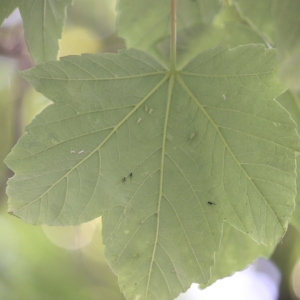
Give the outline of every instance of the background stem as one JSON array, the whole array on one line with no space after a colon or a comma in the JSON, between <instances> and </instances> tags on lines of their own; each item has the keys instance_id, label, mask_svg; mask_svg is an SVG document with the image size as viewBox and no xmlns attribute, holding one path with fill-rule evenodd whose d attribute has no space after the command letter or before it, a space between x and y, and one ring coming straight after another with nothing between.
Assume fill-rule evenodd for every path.
<instances>
[{"instance_id":1,"label":"background stem","mask_svg":"<svg viewBox=\"0 0 300 300\"><path fill-rule=\"evenodd\" d=\"M171 71L175 71L176 69L176 0L171 0L171 51L170 55L171 59Z\"/></svg>"}]
</instances>

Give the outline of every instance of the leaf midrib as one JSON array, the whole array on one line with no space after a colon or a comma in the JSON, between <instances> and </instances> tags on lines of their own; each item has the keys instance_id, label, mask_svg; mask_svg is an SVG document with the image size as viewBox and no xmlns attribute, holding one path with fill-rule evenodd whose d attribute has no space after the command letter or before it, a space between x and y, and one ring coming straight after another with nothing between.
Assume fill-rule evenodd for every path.
<instances>
[{"instance_id":1,"label":"leaf midrib","mask_svg":"<svg viewBox=\"0 0 300 300\"><path fill-rule=\"evenodd\" d=\"M161 203L163 195L163 180L164 176L165 156L166 150L167 132L170 110L172 95L175 79L174 73L169 76L168 97L166 107L166 112L164 125L163 132L162 143L161 154L160 177L159 195L158 199L157 210L157 221L156 228L154 245L149 268L149 272L148 277L145 293L145 299L148 299L148 295L151 278L151 277L153 270L153 266L158 240L160 225L160 213Z\"/></svg>"}]
</instances>

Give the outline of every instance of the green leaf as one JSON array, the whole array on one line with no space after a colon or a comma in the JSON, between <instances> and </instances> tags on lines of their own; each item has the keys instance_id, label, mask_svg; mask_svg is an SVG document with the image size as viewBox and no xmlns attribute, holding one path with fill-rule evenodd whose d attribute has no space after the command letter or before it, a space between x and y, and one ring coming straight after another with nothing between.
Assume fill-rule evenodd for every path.
<instances>
[{"instance_id":1,"label":"green leaf","mask_svg":"<svg viewBox=\"0 0 300 300\"><path fill-rule=\"evenodd\" d=\"M149 9L149 1L145 0L120 0L118 7L119 17L118 32L121 37L125 38L127 46L143 50L160 58L161 55L157 45L160 41L170 36L169 28L170 26L170 2L168 1L155 0L151 1L151 9ZM219 0L188 0L184 1L178 1L177 6L177 24L178 30L190 27L196 24L203 23L209 23L221 8L221 4Z\"/></svg>"},{"instance_id":2,"label":"green leaf","mask_svg":"<svg viewBox=\"0 0 300 300\"><path fill-rule=\"evenodd\" d=\"M277 36L277 44L279 56L281 62L280 67L280 75L286 82L290 88L297 92L300 92L300 85L299 81L300 75L300 26L299 17L300 5L300 1L296 0L285 0L281 1L276 1L275 14L274 21L275 19L275 25Z\"/></svg>"},{"instance_id":3,"label":"green leaf","mask_svg":"<svg viewBox=\"0 0 300 300\"><path fill-rule=\"evenodd\" d=\"M9 182L9 210L31 224L75 225L103 215L103 236L108 262L118 276L121 289L128 299L172 299L189 287L192 282L207 283L210 277L210 269L214 263L214 252L218 249L222 233L222 224L224 220L259 243L274 246L286 231L288 220L294 209L295 187L295 153L300 147L294 123L287 112L273 99L285 90L277 77L276 52L261 45L247 45L230 50L225 46L204 52L192 60L180 71L170 72L150 56L137 50L125 50L117 54L70 56L58 62L49 62L24 72L23 76L40 92L53 101L27 128L27 133L23 136L7 158L6 163L16 174Z\"/></svg>"},{"instance_id":4,"label":"green leaf","mask_svg":"<svg viewBox=\"0 0 300 300\"><path fill-rule=\"evenodd\" d=\"M274 44L275 37L274 31L273 16L272 11L273 13L274 1L272 0L250 0L252 1L244 0L233 0L233 2L237 8L241 15L246 21L248 23L265 39L267 43Z\"/></svg>"},{"instance_id":5,"label":"green leaf","mask_svg":"<svg viewBox=\"0 0 300 300\"><path fill-rule=\"evenodd\" d=\"M278 102L284 107L288 110L291 115L291 116L297 125L298 132L299 132L300 124L300 95L292 92L291 91L287 91L278 98ZM290 223L300 232L300 176L297 176L297 188L296 207L291 219ZM297 172L299 175L300 163L300 156L298 156L296 160L297 164Z\"/></svg>"},{"instance_id":6,"label":"green leaf","mask_svg":"<svg viewBox=\"0 0 300 300\"><path fill-rule=\"evenodd\" d=\"M263 245L259 245L253 241L250 237L235 229L231 226L224 222L224 227L222 239L221 244L219 250L216 254L216 261L214 265L211 270L211 277L208 284L204 285L201 285L201 288L205 288L213 283L217 280L232 275L234 272L239 271L244 269L259 257L269 257L272 253L274 249L273 247L267 247Z\"/></svg>"},{"instance_id":7,"label":"green leaf","mask_svg":"<svg viewBox=\"0 0 300 300\"><path fill-rule=\"evenodd\" d=\"M65 17L66 7L72 3L72 0L48 0L44 1L28 0L24 1L20 0L9 1L5 0L0 0L0 7L4 7L4 10L0 14L0 21L7 17L18 6L23 20L26 41L30 52L33 59L36 64L51 60L56 60L59 47L58 45L58 41L61 37L62 29Z\"/></svg>"}]
</instances>

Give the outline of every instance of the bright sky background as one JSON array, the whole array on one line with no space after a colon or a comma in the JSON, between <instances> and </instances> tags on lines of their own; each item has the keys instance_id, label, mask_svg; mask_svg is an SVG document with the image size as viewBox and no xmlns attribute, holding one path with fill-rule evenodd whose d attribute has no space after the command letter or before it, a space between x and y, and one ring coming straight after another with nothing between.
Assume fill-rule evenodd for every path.
<instances>
[{"instance_id":1,"label":"bright sky background","mask_svg":"<svg viewBox=\"0 0 300 300\"><path fill-rule=\"evenodd\" d=\"M197 284L193 284L189 290L185 294L181 294L176 300L214 300L218 299L229 300L276 300L278 297L281 274L275 265L270 261L263 259L258 259L245 270L238 272L231 276L217 281L211 286L204 290L200 290Z\"/></svg>"}]
</instances>

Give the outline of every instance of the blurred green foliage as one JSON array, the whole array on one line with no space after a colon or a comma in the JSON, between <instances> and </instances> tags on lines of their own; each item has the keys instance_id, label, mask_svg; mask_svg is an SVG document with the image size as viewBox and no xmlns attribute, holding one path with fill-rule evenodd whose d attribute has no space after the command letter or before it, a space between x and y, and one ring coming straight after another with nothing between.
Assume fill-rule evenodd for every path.
<instances>
[{"instance_id":1,"label":"blurred green foliage","mask_svg":"<svg viewBox=\"0 0 300 300\"><path fill-rule=\"evenodd\" d=\"M26 224L19 219L8 215L2 209L0 217L0 231L1 235L0 258L0 291L1 299L17 300L22 299L38 300L43 299L49 300L66 299L104 299L124 299L122 295L119 291L116 278L104 260L103 251L101 244L101 240L100 229L96 230L93 242L84 249L70 251L57 247L50 242L43 232L42 228Z\"/></svg>"}]
</instances>

